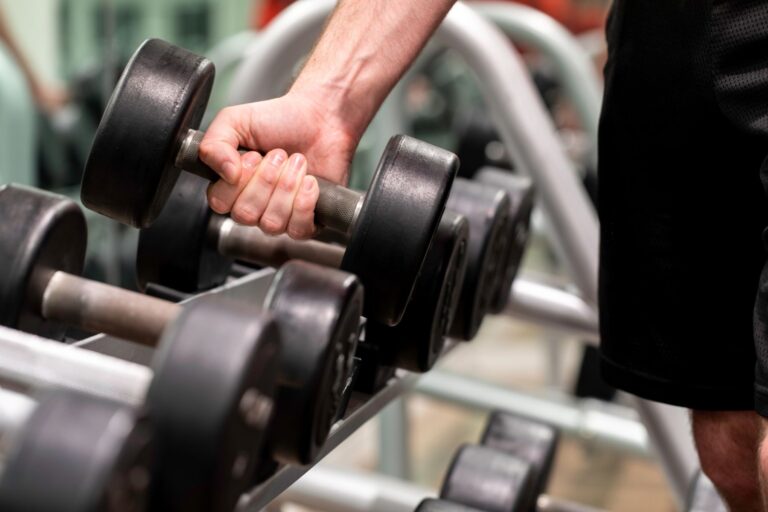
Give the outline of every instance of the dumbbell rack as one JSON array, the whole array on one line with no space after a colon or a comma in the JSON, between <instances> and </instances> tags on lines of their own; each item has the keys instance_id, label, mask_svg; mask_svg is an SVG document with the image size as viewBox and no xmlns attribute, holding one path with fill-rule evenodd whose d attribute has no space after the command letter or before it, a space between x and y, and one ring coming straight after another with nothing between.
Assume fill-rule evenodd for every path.
<instances>
[{"instance_id":1,"label":"dumbbell rack","mask_svg":"<svg viewBox=\"0 0 768 512\"><path fill-rule=\"evenodd\" d=\"M359 428L376 415L387 405L413 388L418 380L418 375L402 371L396 374L383 389L373 395L353 393L345 417L335 425L319 457L324 457L343 442ZM213 295L235 299L258 306L263 303L275 272L273 269L264 269L240 278L235 279L220 287L182 302L184 304L198 300L202 297ZM309 470L313 466L309 465L304 467L285 466L270 478L243 496L238 507L238 511L259 511L276 498ZM153 350L145 347L132 344L116 338L101 334L77 342L79 347L133 362L146 365L150 364Z\"/></svg>"}]
</instances>

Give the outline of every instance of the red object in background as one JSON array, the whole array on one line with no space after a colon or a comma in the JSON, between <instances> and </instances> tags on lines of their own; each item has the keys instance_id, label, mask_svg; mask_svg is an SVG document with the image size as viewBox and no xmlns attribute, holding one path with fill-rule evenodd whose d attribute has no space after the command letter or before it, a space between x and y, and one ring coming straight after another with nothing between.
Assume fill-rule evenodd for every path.
<instances>
[{"instance_id":1,"label":"red object in background","mask_svg":"<svg viewBox=\"0 0 768 512\"><path fill-rule=\"evenodd\" d=\"M261 9L256 11L254 18L255 23L253 23L254 27L258 29L263 29L286 7L294 1L292 0L264 0Z\"/></svg>"},{"instance_id":2,"label":"red object in background","mask_svg":"<svg viewBox=\"0 0 768 512\"><path fill-rule=\"evenodd\" d=\"M564 25L572 32L577 34L586 31L603 27L606 8L597 6L579 6L572 0L514 0L515 2L531 6L548 14ZM294 0L264 0L262 8L255 13L254 20L255 28L261 29L267 26L271 20Z\"/></svg>"}]
</instances>

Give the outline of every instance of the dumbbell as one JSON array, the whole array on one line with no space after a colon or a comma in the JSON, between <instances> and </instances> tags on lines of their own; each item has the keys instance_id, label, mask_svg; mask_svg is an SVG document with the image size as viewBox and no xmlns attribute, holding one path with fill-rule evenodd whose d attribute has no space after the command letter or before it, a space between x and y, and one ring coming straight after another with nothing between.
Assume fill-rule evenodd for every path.
<instances>
[{"instance_id":1,"label":"dumbbell","mask_svg":"<svg viewBox=\"0 0 768 512\"><path fill-rule=\"evenodd\" d=\"M489 512L526 512L530 510L528 501L529 491L533 483L533 477L531 463L521 458L486 446L466 444L461 447L454 457L441 487L440 498L472 508Z\"/></svg>"},{"instance_id":2,"label":"dumbbell","mask_svg":"<svg viewBox=\"0 0 768 512\"><path fill-rule=\"evenodd\" d=\"M46 391L38 400L0 389L0 409L7 414L0 414L0 438L11 440L0 478L0 509L4 512L140 512L148 510L149 490L154 459L151 431L140 413L120 403L74 391L57 389Z\"/></svg>"},{"instance_id":3,"label":"dumbbell","mask_svg":"<svg viewBox=\"0 0 768 512\"><path fill-rule=\"evenodd\" d=\"M259 228L239 225L230 219L213 213L208 207L205 191L208 182L194 175L182 174L177 181L163 211L151 226L140 231L137 255L137 275L141 289L152 283L187 292L213 287L225 281L234 259L259 265L278 266L291 259L308 260L326 266L338 268L343 260L344 249L337 245L316 241L295 241L284 235L276 237L264 234ZM415 371L425 371L429 369L442 348L444 335L453 318L466 266L467 220L446 210L441 220L415 285L413 293L401 322L393 328L369 318L366 328L366 341L375 345L381 351L382 363Z\"/></svg>"},{"instance_id":4,"label":"dumbbell","mask_svg":"<svg viewBox=\"0 0 768 512\"><path fill-rule=\"evenodd\" d=\"M51 334L51 322L59 322L153 346L160 340L158 379L168 384L157 388L164 412L187 406L198 412L201 404L192 400L183 405L175 397L175 389L187 385L194 390L204 385L199 401L218 399L215 383L219 385L221 395L230 398L211 409L217 411L247 390L241 384L260 382L259 371L268 379L279 368L276 414L296 421L293 428L275 429L270 435L272 455L283 462L306 462L314 456L331 427L351 365L357 339L359 318L362 311L362 290L358 280L350 274L301 262L285 265L276 276L266 302L267 315L238 304L212 307L192 317L187 311L204 307L195 305L183 310L179 305L77 277L83 263L87 232L82 212L72 201L60 196L19 186L0 187L0 216L7 220L0 227L0 255L9 263L0 270L0 323L27 331ZM221 382L201 383L201 378L217 368ZM284 351L278 356L270 346L280 333ZM227 340L233 345L224 352L211 341ZM261 368L262 359L270 363L269 372ZM196 373L190 363L198 363L203 369Z\"/></svg>"},{"instance_id":5,"label":"dumbbell","mask_svg":"<svg viewBox=\"0 0 768 512\"><path fill-rule=\"evenodd\" d=\"M505 307L509 299L511 287L518 272L525 250L529 236L531 215L533 210L535 191L532 179L514 174L508 170L486 167L479 170L474 178L478 182L505 190L509 195L510 201L508 234L506 238L507 244L503 252L501 267L503 271L500 279L496 279L497 290L491 300L490 313L500 313Z\"/></svg>"},{"instance_id":6,"label":"dumbbell","mask_svg":"<svg viewBox=\"0 0 768 512\"><path fill-rule=\"evenodd\" d=\"M197 131L213 84L215 66L206 59L156 38L144 42L132 57L112 95L96 134L84 172L81 193L82 201L88 208L130 225L145 228L157 218L182 170L215 182L219 177L198 158L198 149L203 133ZM315 213L316 224L343 234L347 243L340 268L359 276L370 298L365 305L366 316L393 326L400 321L443 211L459 163L454 154L405 136L395 136L387 145L368 192L361 194L319 178L320 194Z\"/></svg>"},{"instance_id":7,"label":"dumbbell","mask_svg":"<svg viewBox=\"0 0 768 512\"><path fill-rule=\"evenodd\" d=\"M209 300L194 303L183 309L163 334L151 370L103 355L3 328L0 345L3 352L2 381L22 389L36 389L40 384L71 389L94 390L100 395L124 402L146 411L155 441L152 471L152 511L206 511L231 509L250 482L275 408L274 399L278 378L279 334L272 317L241 304ZM17 366L27 366L27 371L19 372Z\"/></svg>"},{"instance_id":8,"label":"dumbbell","mask_svg":"<svg viewBox=\"0 0 768 512\"><path fill-rule=\"evenodd\" d=\"M503 251L507 244L510 198L506 192L498 188L463 179L456 179L446 207L450 211L465 216L469 222L469 237L467 249L467 268L457 309L449 333L451 337L470 341L477 333L484 317L488 312L497 286L496 282L503 271Z\"/></svg>"},{"instance_id":9,"label":"dumbbell","mask_svg":"<svg viewBox=\"0 0 768 512\"><path fill-rule=\"evenodd\" d=\"M559 432L555 427L510 413L499 411L495 411L490 417L481 439L481 445L504 452L526 461L530 464L531 478L531 485L527 488L528 494L522 497L524 504L523 509L533 509L539 496L544 492L548 482L559 440Z\"/></svg>"}]
</instances>

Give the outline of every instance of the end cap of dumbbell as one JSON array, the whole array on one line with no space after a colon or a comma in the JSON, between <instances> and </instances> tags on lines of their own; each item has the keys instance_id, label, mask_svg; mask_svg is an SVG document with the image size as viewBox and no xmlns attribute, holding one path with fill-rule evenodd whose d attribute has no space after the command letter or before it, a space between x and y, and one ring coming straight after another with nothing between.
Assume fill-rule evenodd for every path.
<instances>
[{"instance_id":1,"label":"end cap of dumbbell","mask_svg":"<svg viewBox=\"0 0 768 512\"><path fill-rule=\"evenodd\" d=\"M489 512L523 512L531 503L531 495L532 479L530 463L520 458L485 446L473 445L463 445L454 457L443 483L440 494L441 498Z\"/></svg>"},{"instance_id":2,"label":"end cap of dumbbell","mask_svg":"<svg viewBox=\"0 0 768 512\"><path fill-rule=\"evenodd\" d=\"M400 322L412 293L416 280L440 221L458 166L458 159L453 153L402 134L390 139L379 163L350 236L341 267L359 277L366 290L365 316L393 327Z\"/></svg>"},{"instance_id":3,"label":"end cap of dumbbell","mask_svg":"<svg viewBox=\"0 0 768 512\"><path fill-rule=\"evenodd\" d=\"M455 185L447 204L449 210L465 216L469 222L470 228L467 256L468 264L460 300L450 332L451 336L467 341L472 340L477 333L485 316L489 311L492 298L497 291L501 262L506 243L506 229L508 225L509 197L503 190L468 180L458 178Z\"/></svg>"},{"instance_id":4,"label":"end cap of dumbbell","mask_svg":"<svg viewBox=\"0 0 768 512\"><path fill-rule=\"evenodd\" d=\"M64 333L65 327L45 320L40 316L39 301L49 273L58 270L77 275L82 272L87 243L87 228L83 213L76 203L66 197L40 190L17 185L0 186L0 216L3 220L0 224L0 260L4 261L0 269L0 321L3 325L38 334L45 337L58 338Z\"/></svg>"},{"instance_id":5,"label":"end cap of dumbbell","mask_svg":"<svg viewBox=\"0 0 768 512\"><path fill-rule=\"evenodd\" d=\"M343 401L342 396L352 369L363 306L363 288L356 276L339 270L300 261L292 261L283 265L276 275L265 303L278 322L282 341L279 383L276 398L274 417L268 441L272 456L282 463L305 464L313 462L324 444Z\"/></svg>"},{"instance_id":6,"label":"end cap of dumbbell","mask_svg":"<svg viewBox=\"0 0 768 512\"><path fill-rule=\"evenodd\" d=\"M214 297L207 297L188 304L163 334L153 363L154 377L147 394L146 407L156 429L158 453L159 510L231 510L251 482L273 413L279 366L280 334L272 315L246 303Z\"/></svg>"},{"instance_id":7,"label":"end cap of dumbbell","mask_svg":"<svg viewBox=\"0 0 768 512\"><path fill-rule=\"evenodd\" d=\"M389 327L369 319L366 324L366 342L376 345L382 364L417 372L425 372L432 368L443 350L445 338L457 308L467 264L466 256L469 227L466 218L449 211L445 211L419 276L410 301L402 320L397 326Z\"/></svg>"},{"instance_id":8,"label":"end cap of dumbbell","mask_svg":"<svg viewBox=\"0 0 768 512\"><path fill-rule=\"evenodd\" d=\"M151 478L151 471L154 452L147 423L124 405L101 398L61 389L45 392L17 439L7 460L0 483L0 509L4 512L98 512L106 510L145 510Z\"/></svg>"},{"instance_id":9,"label":"end cap of dumbbell","mask_svg":"<svg viewBox=\"0 0 768 512\"><path fill-rule=\"evenodd\" d=\"M84 205L92 210L134 227L146 227L158 216L180 172L174 165L176 155L188 130L199 128L211 91L215 72L213 64L203 57L159 39L148 39L136 51L124 71L109 101L96 133L86 164L82 180L81 197Z\"/></svg>"},{"instance_id":10,"label":"end cap of dumbbell","mask_svg":"<svg viewBox=\"0 0 768 512\"><path fill-rule=\"evenodd\" d=\"M480 442L484 445L523 458L531 463L532 475L537 495L543 493L548 482L560 437L558 429L548 424L536 421L517 415L501 411L495 411L490 417Z\"/></svg>"},{"instance_id":11,"label":"end cap of dumbbell","mask_svg":"<svg viewBox=\"0 0 768 512\"><path fill-rule=\"evenodd\" d=\"M476 173L475 179L480 182L506 190L510 198L509 222L507 244L502 261L503 272L497 292L491 302L490 312L499 313L505 308L509 298L511 288L520 266L529 237L531 215L534 207L535 188L531 179L527 177L514 174L508 170L486 167Z\"/></svg>"}]
</instances>

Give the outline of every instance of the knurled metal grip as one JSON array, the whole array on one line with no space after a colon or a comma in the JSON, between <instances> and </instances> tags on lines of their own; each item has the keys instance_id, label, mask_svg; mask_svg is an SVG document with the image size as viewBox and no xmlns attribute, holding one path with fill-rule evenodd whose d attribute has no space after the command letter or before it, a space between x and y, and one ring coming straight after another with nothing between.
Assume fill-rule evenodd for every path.
<instances>
[{"instance_id":1,"label":"knurled metal grip","mask_svg":"<svg viewBox=\"0 0 768 512\"><path fill-rule=\"evenodd\" d=\"M322 178L316 177L319 185L319 196L315 211L315 223L321 226L343 234L348 235L362 206L364 194L341 186ZM199 147L205 133L198 130L189 130L188 134L181 142L175 161L175 166L179 169L189 172L210 181L216 181L220 176L199 158Z\"/></svg>"},{"instance_id":2,"label":"knurled metal grip","mask_svg":"<svg viewBox=\"0 0 768 512\"><path fill-rule=\"evenodd\" d=\"M359 192L338 185L325 179L316 177L319 187L319 196L315 211L315 222L324 227L349 236L352 227L362 206L364 195Z\"/></svg>"}]
</instances>

